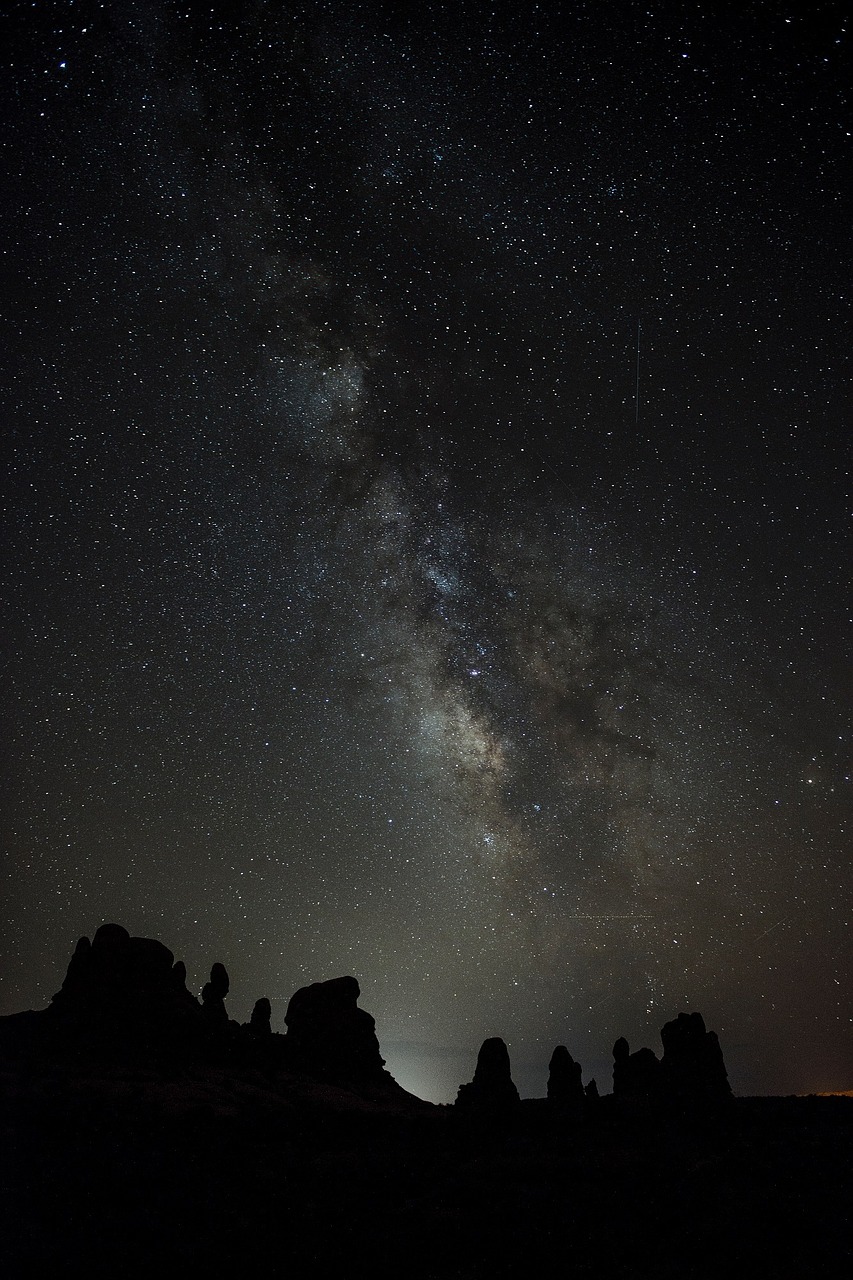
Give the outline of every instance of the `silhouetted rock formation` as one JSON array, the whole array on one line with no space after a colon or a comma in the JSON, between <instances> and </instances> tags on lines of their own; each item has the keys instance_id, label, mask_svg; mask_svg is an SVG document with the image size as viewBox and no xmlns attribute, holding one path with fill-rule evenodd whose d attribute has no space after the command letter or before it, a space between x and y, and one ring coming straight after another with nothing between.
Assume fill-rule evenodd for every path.
<instances>
[{"instance_id":1,"label":"silhouetted rock formation","mask_svg":"<svg viewBox=\"0 0 853 1280\"><path fill-rule=\"evenodd\" d=\"M271 1006L268 998L262 997L255 1002L248 1027L252 1035L263 1036L271 1036Z\"/></svg>"},{"instance_id":2,"label":"silhouetted rock formation","mask_svg":"<svg viewBox=\"0 0 853 1280\"><path fill-rule=\"evenodd\" d=\"M384 1069L373 1017L356 1005L361 991L355 977L347 976L312 984L297 991L290 1000L285 1019L288 1028L287 1043L289 1057L295 1067L334 1082L387 1083L392 1079Z\"/></svg>"},{"instance_id":3,"label":"silhouetted rock formation","mask_svg":"<svg viewBox=\"0 0 853 1280\"><path fill-rule=\"evenodd\" d=\"M130 936L126 929L116 924L104 924L97 930L91 943L87 937L81 937L71 958L62 987L53 998L48 1013L51 1023L85 1033L118 1037L148 1038L158 1032L165 1036L187 1030L197 1025L200 1012L197 1002L186 989L184 965L174 963L173 953L157 940Z\"/></svg>"},{"instance_id":4,"label":"silhouetted rock formation","mask_svg":"<svg viewBox=\"0 0 853 1280\"><path fill-rule=\"evenodd\" d=\"M205 985L202 991L202 1007L205 1014L213 1024L223 1026L228 1025L228 1016L224 1002L229 990L230 983L227 972L223 964L217 962L211 967L210 980Z\"/></svg>"},{"instance_id":5,"label":"silhouetted rock formation","mask_svg":"<svg viewBox=\"0 0 853 1280\"><path fill-rule=\"evenodd\" d=\"M554 1050L549 1065L549 1074L547 1086L547 1098L551 1103L564 1107L579 1107L583 1104L584 1096L581 1065L574 1061L566 1047L560 1044Z\"/></svg>"},{"instance_id":6,"label":"silhouetted rock formation","mask_svg":"<svg viewBox=\"0 0 853 1280\"><path fill-rule=\"evenodd\" d=\"M614 1096L624 1100L653 1102L661 1098L662 1076L661 1064L652 1050L643 1047L631 1054L627 1040L621 1036L614 1045L613 1090Z\"/></svg>"},{"instance_id":7,"label":"silhouetted rock formation","mask_svg":"<svg viewBox=\"0 0 853 1280\"><path fill-rule=\"evenodd\" d=\"M186 969L161 942L131 936L123 926L110 924L99 927L92 942L81 937L71 958L65 980L48 1008L0 1019L0 1051L61 1053L67 1048L108 1058L135 1059L163 1066L192 1064L237 1070L257 1067L289 1077L307 1075L359 1093L360 1098L382 1105L425 1105L401 1088L384 1067L372 1016L358 1007L359 985L354 977L342 977L297 990L287 1009L288 1035L272 1034L270 1001L264 996L255 1003L249 1024L229 1020L225 1005L230 983L224 964L214 963L199 1002L186 988Z\"/></svg>"},{"instance_id":8,"label":"silhouetted rock formation","mask_svg":"<svg viewBox=\"0 0 853 1280\"><path fill-rule=\"evenodd\" d=\"M716 1034L706 1030L702 1014L695 1012L690 1014L680 1013L676 1019L665 1024L660 1033L664 1051L661 1065L664 1087L669 1098L682 1102L708 1104L724 1102L732 1096L721 1049Z\"/></svg>"},{"instance_id":9,"label":"silhouetted rock formation","mask_svg":"<svg viewBox=\"0 0 853 1280\"><path fill-rule=\"evenodd\" d=\"M343 977L301 989L289 1001L287 1036L271 1032L271 1003L265 996L256 1002L248 1025L229 1020L224 1004L230 982L224 965L215 962L199 1002L186 988L186 968L158 941L131 937L125 928L112 924L100 927L92 940L80 938L69 965L65 980L47 1009L0 1017L0 1076L4 1061L37 1064L82 1063L100 1079L100 1071L153 1071L169 1081L175 1070L200 1080L212 1069L213 1089L233 1093L233 1080L245 1072L261 1072L275 1104L288 1109L296 1098L335 1112L367 1108L409 1114L433 1108L407 1092L385 1071L372 1016L357 1007L359 987L355 977Z\"/></svg>"},{"instance_id":10,"label":"silhouetted rock formation","mask_svg":"<svg viewBox=\"0 0 853 1280\"><path fill-rule=\"evenodd\" d=\"M650 1049L644 1048L632 1054L625 1038L620 1038L614 1046L614 1096L623 1099L668 1104L709 1106L727 1101L732 1095L722 1054L716 1033L707 1031L700 1013L680 1013L676 1019L665 1024L660 1033L664 1051L662 1060L658 1060Z\"/></svg>"},{"instance_id":11,"label":"silhouetted rock formation","mask_svg":"<svg viewBox=\"0 0 853 1280\"><path fill-rule=\"evenodd\" d=\"M301 1089L322 1080L383 1106L411 1098L385 1070L372 1016L358 1007L359 983L351 975L305 986L292 996L286 1013L287 1036L272 1034L270 1002L265 996L256 1002L249 1022L241 1026L229 1020L225 1005L230 980L223 964L214 963L199 1002L187 991L185 966L160 941L132 936L119 924L103 924L91 939L79 939L63 982L47 1010L0 1019L0 1050L61 1056L67 1046L73 1055L152 1064L264 1070L278 1079L304 1077ZM624 1037L614 1044L613 1092L617 1103L677 1111L712 1107L732 1099L719 1041L696 1012L682 1013L662 1027L663 1059L646 1047L632 1053ZM456 1103L461 1112L502 1113L520 1105L506 1044L498 1037L483 1041L472 1081L459 1087ZM594 1080L584 1090L580 1065L561 1044L550 1059L545 1114L586 1113L599 1096Z\"/></svg>"},{"instance_id":12,"label":"silhouetted rock formation","mask_svg":"<svg viewBox=\"0 0 853 1280\"><path fill-rule=\"evenodd\" d=\"M518 1091L511 1077L510 1060L506 1044L500 1037L485 1039L480 1049L472 1082L462 1085L458 1091L455 1106L472 1110L500 1111L515 1107L520 1101Z\"/></svg>"}]
</instances>

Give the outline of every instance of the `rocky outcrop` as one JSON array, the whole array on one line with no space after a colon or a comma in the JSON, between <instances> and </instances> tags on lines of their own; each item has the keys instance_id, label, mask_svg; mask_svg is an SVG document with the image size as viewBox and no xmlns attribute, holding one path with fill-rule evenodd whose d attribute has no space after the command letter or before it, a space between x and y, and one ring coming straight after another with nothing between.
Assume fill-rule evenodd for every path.
<instances>
[{"instance_id":1,"label":"rocky outcrop","mask_svg":"<svg viewBox=\"0 0 853 1280\"><path fill-rule=\"evenodd\" d=\"M311 1077L310 1088L319 1080L385 1103L396 1093L410 1099L385 1070L372 1016L358 1007L360 985L351 975L309 985L295 992L287 1008L287 1036L272 1034L270 1001L265 997L256 1002L249 1022L241 1026L229 1020L225 1005L230 983L224 964L214 963L199 1002L187 991L185 966L159 941L133 936L118 924L103 924L90 939L79 939L63 982L48 1009L0 1019L0 1046L11 1052L85 1053L151 1062L202 1063ZM624 1037L614 1044L613 1097L630 1112L634 1104L683 1111L725 1103L732 1095L718 1039L696 1012L682 1013L662 1027L663 1059L645 1047L633 1053ZM494 1036L481 1045L473 1080L459 1088L456 1104L461 1112L506 1113L520 1104L505 1042ZM598 1096L594 1081L583 1089L581 1068L563 1044L555 1049L549 1065L547 1100L551 1113L586 1112Z\"/></svg>"},{"instance_id":2,"label":"rocky outcrop","mask_svg":"<svg viewBox=\"0 0 853 1280\"><path fill-rule=\"evenodd\" d=\"M384 1068L372 1016L358 1007L359 983L351 976L313 984L296 992L288 1006L286 1035L272 1033L270 1000L264 997L256 1001L249 1023L242 1025L229 1019L225 1005L230 983L223 964L213 964L200 1001L187 990L185 967L158 941L133 937L119 924L99 927L93 939L81 938L72 955L64 982L47 1009L0 1017L0 1060L60 1063L68 1060L113 1069L163 1072L166 1080L175 1071L214 1072L216 1081L248 1071L261 1073L277 1097L310 1099L309 1105L347 1111L356 1102L357 1108L401 1108L408 1113L432 1107L404 1090Z\"/></svg>"},{"instance_id":3,"label":"rocky outcrop","mask_svg":"<svg viewBox=\"0 0 853 1280\"><path fill-rule=\"evenodd\" d=\"M229 991L230 984L227 972L223 964L216 962L211 968L210 979L202 989L202 1005L203 1011L212 1024L220 1027L227 1026L229 1020L224 1001Z\"/></svg>"},{"instance_id":4,"label":"rocky outcrop","mask_svg":"<svg viewBox=\"0 0 853 1280\"><path fill-rule=\"evenodd\" d=\"M712 1031L707 1031L701 1014L697 1012L688 1014L681 1012L676 1019L665 1024L660 1033L664 1051L661 1065L664 1090L669 1098L684 1103L709 1104L724 1102L731 1098L732 1093L717 1035Z\"/></svg>"},{"instance_id":5,"label":"rocky outcrop","mask_svg":"<svg viewBox=\"0 0 853 1280\"><path fill-rule=\"evenodd\" d=\"M678 1105L706 1106L726 1102L732 1095L720 1046L716 1033L707 1031L701 1013L680 1013L677 1018L665 1024L661 1031L664 1055L660 1061L651 1050L646 1048L630 1053L627 1041L621 1037L614 1046L614 1096L626 1100L641 1101L669 1106Z\"/></svg>"},{"instance_id":6,"label":"rocky outcrop","mask_svg":"<svg viewBox=\"0 0 853 1280\"><path fill-rule=\"evenodd\" d=\"M505 1042L499 1037L485 1039L480 1049L473 1080L459 1089L455 1105L461 1109L477 1111L500 1112L516 1107L520 1101L518 1091L512 1079L509 1055Z\"/></svg>"},{"instance_id":7,"label":"rocky outcrop","mask_svg":"<svg viewBox=\"0 0 853 1280\"><path fill-rule=\"evenodd\" d=\"M354 977L346 976L302 987L291 997L286 1014L288 1059L295 1068L336 1083L386 1084L392 1079L384 1069L373 1017L357 1005L360 993L359 984Z\"/></svg>"},{"instance_id":8,"label":"rocky outcrop","mask_svg":"<svg viewBox=\"0 0 853 1280\"><path fill-rule=\"evenodd\" d=\"M554 1049L549 1065L549 1075L547 1085L547 1099L554 1105L566 1108L577 1108L583 1105L584 1097L584 1090L582 1082L582 1066L574 1061L566 1046L560 1045Z\"/></svg>"},{"instance_id":9,"label":"rocky outcrop","mask_svg":"<svg viewBox=\"0 0 853 1280\"><path fill-rule=\"evenodd\" d=\"M90 1034L148 1038L158 1033L163 1036L185 1032L199 1023L200 1007L187 989L183 963L175 964L172 952L157 940L131 936L125 928L116 924L104 924L97 930L91 942L88 937L81 937L71 958L62 987L53 998L48 1013L52 1023Z\"/></svg>"},{"instance_id":10,"label":"rocky outcrop","mask_svg":"<svg viewBox=\"0 0 853 1280\"><path fill-rule=\"evenodd\" d=\"M255 1002L248 1026L248 1030L255 1036L267 1037L271 1035L271 1005L268 998L262 997Z\"/></svg>"},{"instance_id":11,"label":"rocky outcrop","mask_svg":"<svg viewBox=\"0 0 853 1280\"><path fill-rule=\"evenodd\" d=\"M648 1102L658 1101L661 1096L662 1080L662 1070L660 1062L652 1050L643 1047L631 1054L628 1042L623 1036L616 1041L613 1050L614 1063L613 1072L613 1092L615 1097L625 1100Z\"/></svg>"}]
</instances>

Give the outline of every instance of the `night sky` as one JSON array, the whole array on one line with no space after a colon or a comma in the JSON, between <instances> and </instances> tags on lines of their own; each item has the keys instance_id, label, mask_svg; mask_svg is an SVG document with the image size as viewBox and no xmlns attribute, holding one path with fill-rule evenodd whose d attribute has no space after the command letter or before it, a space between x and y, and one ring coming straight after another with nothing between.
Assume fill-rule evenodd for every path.
<instances>
[{"instance_id":1,"label":"night sky","mask_svg":"<svg viewBox=\"0 0 853 1280\"><path fill-rule=\"evenodd\" d=\"M699 1009L718 1032L737 1093L853 1089L853 869L843 829L849 798L846 451L850 369L851 67L845 4L609 2L494 4L56 2L4 6L4 411L4 793L0 1013L46 1004L78 936L111 919L173 948L198 992L215 959L229 968L232 1018L266 994L281 1031L288 997L306 982L355 973L393 1074L422 1097L452 1099L485 1035L505 1037L521 1093L543 1095L551 1048L562 1041L607 1091L615 1037L659 1049L658 1028L680 1010Z\"/></svg>"}]
</instances>

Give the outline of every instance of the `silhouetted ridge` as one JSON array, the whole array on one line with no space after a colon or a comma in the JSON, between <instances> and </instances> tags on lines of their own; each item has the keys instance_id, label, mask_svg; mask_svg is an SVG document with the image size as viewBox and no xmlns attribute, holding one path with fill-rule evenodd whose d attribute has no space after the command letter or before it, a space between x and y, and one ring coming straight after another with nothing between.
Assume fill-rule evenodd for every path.
<instances>
[{"instance_id":1,"label":"silhouetted ridge","mask_svg":"<svg viewBox=\"0 0 853 1280\"><path fill-rule=\"evenodd\" d=\"M273 1033L271 1003L265 996L255 1002L250 1021L242 1026L229 1019L225 1004L230 985L225 965L215 962L198 1001L187 989L185 966L160 941L132 936L121 925L110 923L78 941L61 987L46 1010L0 1018L0 1042L13 1052L27 1046L60 1053L66 1043L77 1053L89 1049L130 1060L143 1049L149 1060L168 1066L171 1060L298 1075L384 1099L395 1093L409 1098L385 1069L372 1015L357 1006L361 990L355 977L345 976L301 987L290 999L285 1019L287 1034ZM624 1037L614 1044L613 1096L619 1107L706 1109L725 1103L732 1095L717 1035L706 1029L701 1013L681 1013L662 1028L663 1057L660 1061L649 1047L632 1052ZM472 1082L460 1086L455 1104L462 1111L505 1112L520 1104L505 1041L495 1036L482 1042ZM562 1044L551 1055L547 1088L548 1106L569 1116L586 1114L599 1095L593 1080L584 1091L581 1067Z\"/></svg>"},{"instance_id":2,"label":"silhouetted ridge","mask_svg":"<svg viewBox=\"0 0 853 1280\"><path fill-rule=\"evenodd\" d=\"M373 1017L357 1005L360 993L358 981L350 976L312 984L297 991L290 1001L286 1018L287 1034L274 1034L271 1026L272 1008L266 996L256 1001L249 1023L242 1026L229 1019L225 1004L230 986L227 970L220 961L213 964L199 1001L186 988L186 969L161 942L132 936L119 924L103 924L91 940L79 939L62 985L47 1009L0 1018L0 1045L13 1053L31 1049L60 1054L65 1050L129 1062L138 1060L165 1068L193 1063L237 1070L252 1068L293 1077L306 1077L356 1091L376 1102L416 1102L384 1069Z\"/></svg>"}]
</instances>

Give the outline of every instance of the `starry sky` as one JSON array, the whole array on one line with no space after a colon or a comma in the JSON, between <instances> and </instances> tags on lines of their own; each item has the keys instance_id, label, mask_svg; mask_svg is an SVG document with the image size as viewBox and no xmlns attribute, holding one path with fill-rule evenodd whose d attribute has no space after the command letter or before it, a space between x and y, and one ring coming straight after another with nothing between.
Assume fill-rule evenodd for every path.
<instances>
[{"instance_id":1,"label":"starry sky","mask_svg":"<svg viewBox=\"0 0 853 1280\"><path fill-rule=\"evenodd\" d=\"M850 368L850 33L846 4L633 2L404 4L51 0L5 6L4 245L4 790L0 1013L46 1004L76 939L110 918L172 947L198 991L215 959L231 973L230 1015L243 1020L263 994L281 1030L288 996L306 982L354 972L394 1075L422 1097L452 1099L485 1035L505 1037L522 1094L543 1095L550 1049L562 1041L606 1091L615 1037L659 1048L658 1028L681 1009L698 1009L719 1033L736 1092L804 1092L853 1087L853 871L843 828L849 802L845 468Z\"/></svg>"}]
</instances>

